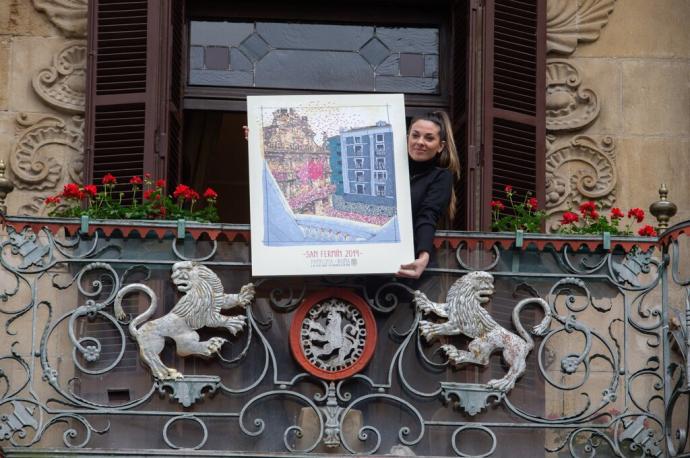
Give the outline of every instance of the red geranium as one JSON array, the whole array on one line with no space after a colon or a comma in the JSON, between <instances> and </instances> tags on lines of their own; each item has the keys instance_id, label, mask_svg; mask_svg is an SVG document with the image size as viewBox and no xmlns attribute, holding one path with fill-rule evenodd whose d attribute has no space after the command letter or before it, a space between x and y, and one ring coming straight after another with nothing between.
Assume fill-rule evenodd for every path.
<instances>
[{"instance_id":1,"label":"red geranium","mask_svg":"<svg viewBox=\"0 0 690 458\"><path fill-rule=\"evenodd\" d=\"M512 193L513 187L510 185L506 185L504 189L506 193Z\"/></svg>"},{"instance_id":2,"label":"red geranium","mask_svg":"<svg viewBox=\"0 0 690 458\"><path fill-rule=\"evenodd\" d=\"M133 176L130 180L130 184L136 185L140 185L142 184L142 180L141 177L137 176Z\"/></svg>"},{"instance_id":3,"label":"red geranium","mask_svg":"<svg viewBox=\"0 0 690 458\"><path fill-rule=\"evenodd\" d=\"M504 205L501 201L496 200L491 202L491 207L495 210L500 211L504 210L505 206Z\"/></svg>"},{"instance_id":4,"label":"red geranium","mask_svg":"<svg viewBox=\"0 0 690 458\"><path fill-rule=\"evenodd\" d=\"M85 185L83 189L83 194L84 196L93 197L91 198L96 197L97 193L97 189L95 185L91 184L87 185Z\"/></svg>"},{"instance_id":5,"label":"red geranium","mask_svg":"<svg viewBox=\"0 0 690 458\"><path fill-rule=\"evenodd\" d=\"M65 185L64 184L62 196L66 198L71 198L80 199L82 195L78 185L74 183L69 183Z\"/></svg>"},{"instance_id":6,"label":"red geranium","mask_svg":"<svg viewBox=\"0 0 690 458\"><path fill-rule=\"evenodd\" d=\"M190 188L185 194L185 199L190 200L199 200L200 197L198 193L194 190Z\"/></svg>"},{"instance_id":7,"label":"red geranium","mask_svg":"<svg viewBox=\"0 0 690 458\"><path fill-rule=\"evenodd\" d=\"M619 208L615 207L611 209L610 215L611 219L619 219L624 217L624 215L622 211Z\"/></svg>"},{"instance_id":8,"label":"red geranium","mask_svg":"<svg viewBox=\"0 0 690 458\"><path fill-rule=\"evenodd\" d=\"M166 183L165 184L165 180L161 179L160 179L156 181L155 186L158 188L164 188Z\"/></svg>"},{"instance_id":9,"label":"red geranium","mask_svg":"<svg viewBox=\"0 0 690 458\"><path fill-rule=\"evenodd\" d=\"M643 220L645 216L645 211L640 208L632 208L634 209L630 209L627 216L630 218L634 218L638 223L643 221Z\"/></svg>"},{"instance_id":10,"label":"red geranium","mask_svg":"<svg viewBox=\"0 0 690 458\"><path fill-rule=\"evenodd\" d=\"M579 207L579 211L583 217L590 217L594 219L598 218L598 214L596 211L596 206L595 202L591 201L583 202Z\"/></svg>"},{"instance_id":11,"label":"red geranium","mask_svg":"<svg viewBox=\"0 0 690 458\"><path fill-rule=\"evenodd\" d=\"M147 172L144 173L144 178L147 179L151 179L152 177L151 173Z\"/></svg>"},{"instance_id":12,"label":"red geranium","mask_svg":"<svg viewBox=\"0 0 690 458\"><path fill-rule=\"evenodd\" d=\"M560 223L565 225L574 223L578 221L579 221L579 216L575 213L568 211L564 213Z\"/></svg>"},{"instance_id":13,"label":"red geranium","mask_svg":"<svg viewBox=\"0 0 690 458\"><path fill-rule=\"evenodd\" d=\"M58 195L54 196L50 196L46 197L45 201L45 204L59 204L61 201L61 197Z\"/></svg>"},{"instance_id":14,"label":"red geranium","mask_svg":"<svg viewBox=\"0 0 690 458\"><path fill-rule=\"evenodd\" d=\"M651 236L649 237L657 236L657 233L652 226L648 225L646 225L639 229L638 234L641 236Z\"/></svg>"},{"instance_id":15,"label":"red geranium","mask_svg":"<svg viewBox=\"0 0 690 458\"><path fill-rule=\"evenodd\" d=\"M179 184L175 189L173 193L173 197L176 199L183 197L183 199L190 190L189 186L183 184Z\"/></svg>"},{"instance_id":16,"label":"red geranium","mask_svg":"<svg viewBox=\"0 0 690 458\"><path fill-rule=\"evenodd\" d=\"M203 197L207 199L216 199L218 196L217 192L216 192L211 188L210 187L206 189L203 194Z\"/></svg>"},{"instance_id":17,"label":"red geranium","mask_svg":"<svg viewBox=\"0 0 690 458\"><path fill-rule=\"evenodd\" d=\"M149 189L149 190L144 191L143 196L144 200L151 200L151 197L154 192L157 192L154 190Z\"/></svg>"},{"instance_id":18,"label":"red geranium","mask_svg":"<svg viewBox=\"0 0 690 458\"><path fill-rule=\"evenodd\" d=\"M528 208L532 209L536 209L538 204L537 198L533 197L528 200L527 204L526 204Z\"/></svg>"},{"instance_id":19,"label":"red geranium","mask_svg":"<svg viewBox=\"0 0 690 458\"><path fill-rule=\"evenodd\" d=\"M105 174L102 179L102 184L105 185L117 184L117 178L110 173Z\"/></svg>"}]
</instances>

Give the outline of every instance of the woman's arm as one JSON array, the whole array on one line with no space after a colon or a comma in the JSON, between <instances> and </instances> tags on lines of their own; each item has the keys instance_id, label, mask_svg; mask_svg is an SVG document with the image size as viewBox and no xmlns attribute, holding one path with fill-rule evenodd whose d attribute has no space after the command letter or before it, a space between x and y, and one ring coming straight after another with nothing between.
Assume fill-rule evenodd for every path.
<instances>
[{"instance_id":1,"label":"woman's arm","mask_svg":"<svg viewBox=\"0 0 690 458\"><path fill-rule=\"evenodd\" d=\"M452 191L453 181L453 174L448 170L441 170L427 188L419 208L413 218L413 225L415 245L415 261L402 265L400 269L396 275L409 278L419 278L429 264L430 254L434 248L433 240L438 222L447 209Z\"/></svg>"}]
</instances>

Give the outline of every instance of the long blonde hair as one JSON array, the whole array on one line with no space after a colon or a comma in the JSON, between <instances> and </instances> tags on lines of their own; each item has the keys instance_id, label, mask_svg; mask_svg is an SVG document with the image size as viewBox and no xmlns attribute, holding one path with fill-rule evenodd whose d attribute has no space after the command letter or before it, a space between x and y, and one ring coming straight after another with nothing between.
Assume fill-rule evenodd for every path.
<instances>
[{"instance_id":1,"label":"long blonde hair","mask_svg":"<svg viewBox=\"0 0 690 458\"><path fill-rule=\"evenodd\" d=\"M449 116L445 111L434 111L421 116L414 117L411 122L410 126L420 120L432 122L439 127L439 133L441 141L446 143L440 154L439 161L439 166L449 170L453 173L454 182L458 180L460 176L460 163L458 157L457 150L453 135L452 126ZM455 192L454 186L453 186L447 211L449 219L452 223L456 214L457 206L457 198Z\"/></svg>"}]
</instances>

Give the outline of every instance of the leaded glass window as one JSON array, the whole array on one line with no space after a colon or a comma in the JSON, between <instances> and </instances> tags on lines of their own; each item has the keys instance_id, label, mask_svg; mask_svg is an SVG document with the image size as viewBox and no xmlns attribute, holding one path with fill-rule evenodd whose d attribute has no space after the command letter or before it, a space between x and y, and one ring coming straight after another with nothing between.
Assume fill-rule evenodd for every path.
<instances>
[{"instance_id":1,"label":"leaded glass window","mask_svg":"<svg viewBox=\"0 0 690 458\"><path fill-rule=\"evenodd\" d=\"M264 22L225 22L191 21L190 34L189 84L214 86L381 92L398 92L428 94L439 94L439 29L431 27L384 27L353 25Z\"/></svg>"}]
</instances>

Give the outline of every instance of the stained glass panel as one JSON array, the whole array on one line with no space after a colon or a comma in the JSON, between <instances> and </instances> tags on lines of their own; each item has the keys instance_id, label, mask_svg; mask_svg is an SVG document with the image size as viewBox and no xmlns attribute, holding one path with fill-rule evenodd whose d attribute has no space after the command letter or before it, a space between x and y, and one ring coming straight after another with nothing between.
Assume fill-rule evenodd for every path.
<instances>
[{"instance_id":1,"label":"stained glass panel","mask_svg":"<svg viewBox=\"0 0 690 458\"><path fill-rule=\"evenodd\" d=\"M214 86L356 91L377 92L438 93L438 59L439 49L438 28L409 28L327 24L310 24L267 22L224 22L192 21L190 28L189 84Z\"/></svg>"}]
</instances>

